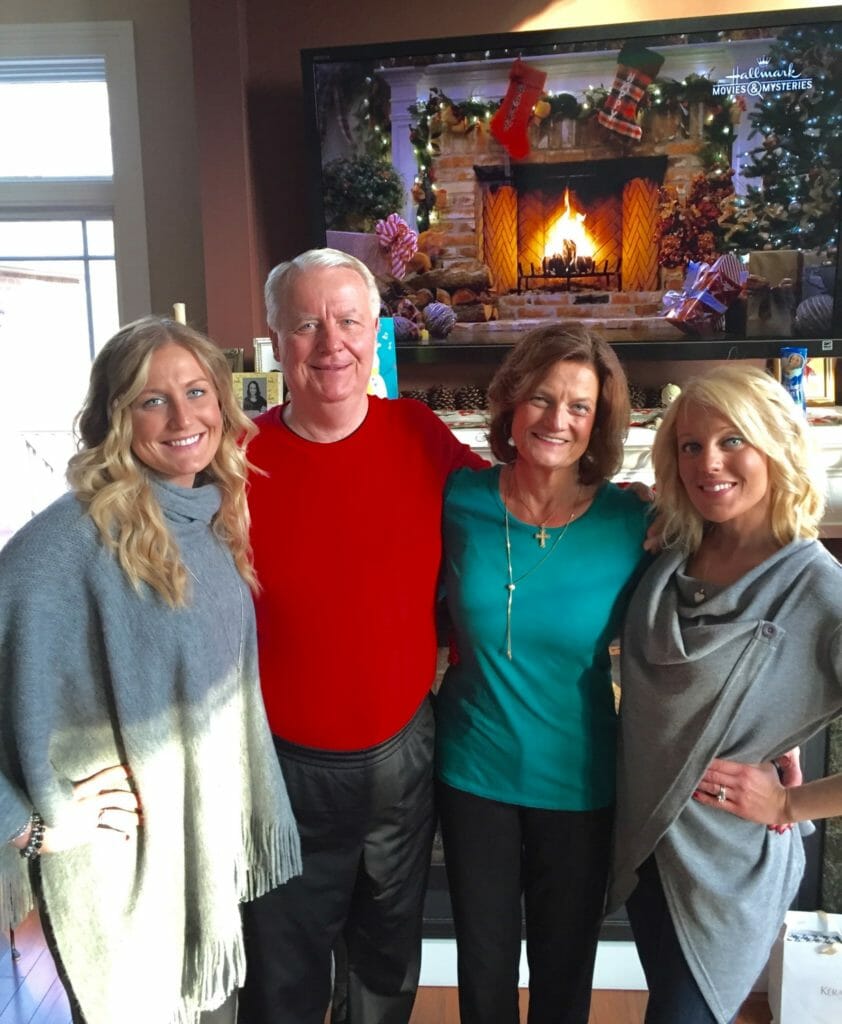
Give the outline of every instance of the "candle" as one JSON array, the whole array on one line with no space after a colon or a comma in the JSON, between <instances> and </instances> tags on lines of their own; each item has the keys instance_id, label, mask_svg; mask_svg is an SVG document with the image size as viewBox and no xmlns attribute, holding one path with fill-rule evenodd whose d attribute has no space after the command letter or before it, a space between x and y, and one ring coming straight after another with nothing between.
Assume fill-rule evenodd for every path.
<instances>
[{"instance_id":1,"label":"candle","mask_svg":"<svg viewBox=\"0 0 842 1024\"><path fill-rule=\"evenodd\" d=\"M173 306L173 318L177 323L186 324L186 310L185 303L181 302L176 302Z\"/></svg>"}]
</instances>

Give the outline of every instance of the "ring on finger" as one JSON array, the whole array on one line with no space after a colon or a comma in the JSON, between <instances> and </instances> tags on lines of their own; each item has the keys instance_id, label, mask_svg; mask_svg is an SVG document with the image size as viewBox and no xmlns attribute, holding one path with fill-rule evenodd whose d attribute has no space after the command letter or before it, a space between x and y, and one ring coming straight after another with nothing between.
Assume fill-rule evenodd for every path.
<instances>
[{"instance_id":1,"label":"ring on finger","mask_svg":"<svg viewBox=\"0 0 842 1024\"><path fill-rule=\"evenodd\" d=\"M725 802L727 798L726 792L726 788L724 785L720 785L719 790L716 796L717 802L721 804Z\"/></svg>"}]
</instances>

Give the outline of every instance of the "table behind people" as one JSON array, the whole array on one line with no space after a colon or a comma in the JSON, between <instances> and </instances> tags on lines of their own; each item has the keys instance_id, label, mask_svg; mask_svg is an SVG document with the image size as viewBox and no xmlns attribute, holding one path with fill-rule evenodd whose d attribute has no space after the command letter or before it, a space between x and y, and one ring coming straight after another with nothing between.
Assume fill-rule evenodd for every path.
<instances>
[{"instance_id":1,"label":"table behind people","mask_svg":"<svg viewBox=\"0 0 842 1024\"><path fill-rule=\"evenodd\" d=\"M282 882L299 867L297 836L260 697L252 600L242 438L254 430L235 402L228 365L218 347L186 326L152 317L127 325L103 347L92 365L90 387L78 424L82 447L67 471L72 490L27 524L0 553L0 835L14 839L0 848L0 927L16 922L36 901L77 1024L147 1024L173 1020L234 1021L234 995L245 969L239 903Z\"/></svg>"},{"instance_id":2,"label":"table behind people","mask_svg":"<svg viewBox=\"0 0 842 1024\"><path fill-rule=\"evenodd\" d=\"M452 469L485 465L420 402L368 397L380 305L377 286L367 267L346 253L325 249L309 251L271 271L266 286L267 315L290 401L257 419L260 431L248 452L254 466L249 492L255 565L262 588L257 600L261 678L270 724L301 832L305 873L296 883L260 900L245 915L249 975L240 1000L240 1020L251 1024L279 1018L322 1024L331 994L331 949L341 936L347 949L349 1017L358 1022L409 1020L419 973L422 911L434 823L432 788L433 724L428 695L435 671L436 642L434 606L441 555L440 523L444 483Z\"/></svg>"},{"instance_id":3,"label":"table behind people","mask_svg":"<svg viewBox=\"0 0 842 1024\"><path fill-rule=\"evenodd\" d=\"M625 900L650 990L647 1024L681 1021L723 1024L734 1017L763 966L803 873L804 857L799 829L774 830L722 811L743 811L741 782L721 773L723 764L772 762L828 723L842 707L842 572L817 539L825 488L803 415L779 384L760 370L728 363L688 383L666 415L653 447L657 500L667 549L649 570L632 598L622 645L621 755L618 766L618 808L610 908Z\"/></svg>"},{"instance_id":4,"label":"table behind people","mask_svg":"<svg viewBox=\"0 0 842 1024\"><path fill-rule=\"evenodd\" d=\"M460 1015L474 1024L517 1021L522 894L524 898L531 1024L587 1024L594 962L604 900L613 813L616 718L610 672L609 644L619 631L626 600L646 558L643 548L648 508L633 494L607 482L620 466L630 412L626 377L611 347L579 324L558 322L534 330L519 341L496 373L489 389L491 449L502 464L481 473L455 472L446 491L444 525L447 599L455 628L456 656L444 678L437 702L437 771L445 856L457 938Z\"/></svg>"}]
</instances>

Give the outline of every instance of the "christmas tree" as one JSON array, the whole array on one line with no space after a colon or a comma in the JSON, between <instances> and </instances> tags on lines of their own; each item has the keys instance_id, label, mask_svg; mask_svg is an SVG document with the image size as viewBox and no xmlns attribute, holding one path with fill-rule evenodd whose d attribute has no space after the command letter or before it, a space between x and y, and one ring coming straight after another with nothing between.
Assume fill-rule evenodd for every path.
<instances>
[{"instance_id":1,"label":"christmas tree","mask_svg":"<svg viewBox=\"0 0 842 1024\"><path fill-rule=\"evenodd\" d=\"M760 178L761 186L748 185L747 195L734 201L730 215L719 222L724 231L724 248L747 250L795 249L836 250L838 208L842 155L842 25L788 29L769 49L772 66L791 64L799 73L812 77L813 91L768 92L750 114L753 129L749 139L762 135L762 142L749 152L749 164L741 171L746 179Z\"/></svg>"}]
</instances>

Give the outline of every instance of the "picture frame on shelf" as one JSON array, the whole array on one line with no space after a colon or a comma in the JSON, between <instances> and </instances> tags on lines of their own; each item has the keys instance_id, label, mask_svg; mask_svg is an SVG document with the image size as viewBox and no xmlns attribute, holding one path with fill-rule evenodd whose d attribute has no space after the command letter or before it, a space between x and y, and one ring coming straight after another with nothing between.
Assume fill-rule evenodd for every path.
<instances>
[{"instance_id":1,"label":"picture frame on shelf","mask_svg":"<svg viewBox=\"0 0 842 1024\"><path fill-rule=\"evenodd\" d=\"M272 339L268 337L259 337L253 339L254 353L254 361L255 371L259 373L274 372L280 372L282 368L280 364L275 358L272 346Z\"/></svg>"},{"instance_id":2,"label":"picture frame on shelf","mask_svg":"<svg viewBox=\"0 0 842 1024\"><path fill-rule=\"evenodd\" d=\"M228 363L232 373L239 373L244 371L244 348L232 348L223 348L222 350Z\"/></svg>"},{"instance_id":3,"label":"picture frame on shelf","mask_svg":"<svg viewBox=\"0 0 842 1024\"><path fill-rule=\"evenodd\" d=\"M283 396L283 375L275 370L268 372L246 372L233 374L234 393L241 408L249 418L254 418L269 409L280 404Z\"/></svg>"},{"instance_id":4,"label":"picture frame on shelf","mask_svg":"<svg viewBox=\"0 0 842 1024\"><path fill-rule=\"evenodd\" d=\"M834 405L836 396L836 359L825 357L814 357L808 359L808 368L812 369L813 373L808 373L805 382L805 397L808 405Z\"/></svg>"}]
</instances>

